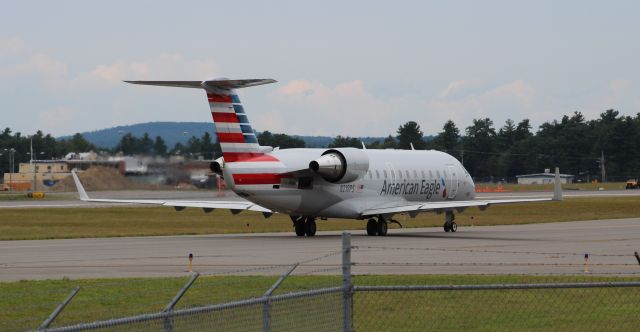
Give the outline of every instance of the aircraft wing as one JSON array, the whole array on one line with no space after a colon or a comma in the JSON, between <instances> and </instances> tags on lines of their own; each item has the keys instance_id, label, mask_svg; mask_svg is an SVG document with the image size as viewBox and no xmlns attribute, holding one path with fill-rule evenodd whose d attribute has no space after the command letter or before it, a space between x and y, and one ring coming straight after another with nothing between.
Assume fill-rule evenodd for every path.
<instances>
[{"instance_id":1,"label":"aircraft wing","mask_svg":"<svg viewBox=\"0 0 640 332\"><path fill-rule=\"evenodd\" d=\"M150 200L140 199L98 199L89 197L81 183L74 169L72 171L72 175L79 194L80 200L90 202L118 203L141 204L168 206L178 209L189 207L195 207L204 209L210 211L214 209L227 209L235 213L245 210L261 212L266 216L275 213L269 209L268 209L251 202L245 200L231 201L205 201L171 200L160 200L154 199Z\"/></svg>"},{"instance_id":2,"label":"aircraft wing","mask_svg":"<svg viewBox=\"0 0 640 332\"><path fill-rule=\"evenodd\" d=\"M395 206L387 206L378 208L374 208L365 210L361 213L363 217L379 215L403 213L414 213L443 210L453 210L459 208L476 207L485 208L490 205L499 204L506 204L523 203L536 202L551 201L556 200L551 197L549 198L514 199L488 200L449 201L439 202L407 202L407 204L399 204Z\"/></svg>"}]
</instances>

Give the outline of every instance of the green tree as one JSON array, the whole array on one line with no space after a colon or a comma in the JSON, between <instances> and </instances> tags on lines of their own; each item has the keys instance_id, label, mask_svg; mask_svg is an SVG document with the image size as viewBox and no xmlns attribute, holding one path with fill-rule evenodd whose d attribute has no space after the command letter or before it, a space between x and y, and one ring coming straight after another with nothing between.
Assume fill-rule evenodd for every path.
<instances>
[{"instance_id":1,"label":"green tree","mask_svg":"<svg viewBox=\"0 0 640 332\"><path fill-rule=\"evenodd\" d=\"M126 133L121 137L120 141L116 147L115 151L121 152L125 155L133 155L138 153L139 149L139 139L130 133Z\"/></svg>"},{"instance_id":2,"label":"green tree","mask_svg":"<svg viewBox=\"0 0 640 332\"><path fill-rule=\"evenodd\" d=\"M361 141L357 138L349 137L344 137L339 135L334 138L333 142L329 145L329 148L351 147L357 148L361 148L363 146L362 145Z\"/></svg>"},{"instance_id":3,"label":"green tree","mask_svg":"<svg viewBox=\"0 0 640 332\"><path fill-rule=\"evenodd\" d=\"M423 138L424 134L421 130L419 125L415 121L410 121L398 127L397 134L398 141L397 148L402 149L411 149L411 143L417 149L424 149L425 145Z\"/></svg>"},{"instance_id":4,"label":"green tree","mask_svg":"<svg viewBox=\"0 0 640 332\"><path fill-rule=\"evenodd\" d=\"M452 120L448 120L443 127L443 131L436 136L433 141L434 148L438 150L444 151L457 157L459 154L460 135L459 130L455 124Z\"/></svg>"},{"instance_id":5,"label":"green tree","mask_svg":"<svg viewBox=\"0 0 640 332\"><path fill-rule=\"evenodd\" d=\"M297 137L284 134L273 134L269 131L265 131L257 135L257 138L261 145L266 146L279 147L283 149L292 148L303 148L306 146L305 142L301 139Z\"/></svg>"},{"instance_id":6,"label":"green tree","mask_svg":"<svg viewBox=\"0 0 640 332\"><path fill-rule=\"evenodd\" d=\"M153 144L153 154L156 156L165 156L167 153L167 146L164 140L161 136L156 136L155 140Z\"/></svg>"},{"instance_id":7,"label":"green tree","mask_svg":"<svg viewBox=\"0 0 640 332\"><path fill-rule=\"evenodd\" d=\"M466 134L462 141L465 154L465 166L471 175L477 177L485 177L493 175L491 171L495 162L494 148L496 135L495 129L493 127L493 121L488 118L482 119L474 119L472 125L466 128Z\"/></svg>"},{"instance_id":8,"label":"green tree","mask_svg":"<svg viewBox=\"0 0 640 332\"><path fill-rule=\"evenodd\" d=\"M397 148L398 144L396 138L391 135L390 135L386 137L382 143L381 146L382 149L393 149Z\"/></svg>"},{"instance_id":9,"label":"green tree","mask_svg":"<svg viewBox=\"0 0 640 332\"><path fill-rule=\"evenodd\" d=\"M153 152L153 147L154 141L150 138L149 134L145 132L142 138L138 141L139 146L137 148L137 152L141 154L147 155L151 155Z\"/></svg>"}]
</instances>

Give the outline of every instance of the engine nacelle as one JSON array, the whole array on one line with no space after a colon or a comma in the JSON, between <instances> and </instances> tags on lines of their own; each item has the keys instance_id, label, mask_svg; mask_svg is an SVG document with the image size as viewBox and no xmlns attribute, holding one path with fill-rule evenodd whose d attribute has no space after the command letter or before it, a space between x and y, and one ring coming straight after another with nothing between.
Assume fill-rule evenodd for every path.
<instances>
[{"instance_id":1,"label":"engine nacelle","mask_svg":"<svg viewBox=\"0 0 640 332\"><path fill-rule=\"evenodd\" d=\"M224 158L222 157L219 158L210 163L210 170L214 173L219 175L222 176L222 172L224 165Z\"/></svg>"},{"instance_id":2,"label":"engine nacelle","mask_svg":"<svg viewBox=\"0 0 640 332\"><path fill-rule=\"evenodd\" d=\"M310 162L309 167L312 171L319 175L327 181L334 183L346 183L354 181L360 177L363 177L367 172L369 168L369 158L363 150L354 148L339 148L337 149L331 149L324 152L321 157Z\"/></svg>"}]
</instances>

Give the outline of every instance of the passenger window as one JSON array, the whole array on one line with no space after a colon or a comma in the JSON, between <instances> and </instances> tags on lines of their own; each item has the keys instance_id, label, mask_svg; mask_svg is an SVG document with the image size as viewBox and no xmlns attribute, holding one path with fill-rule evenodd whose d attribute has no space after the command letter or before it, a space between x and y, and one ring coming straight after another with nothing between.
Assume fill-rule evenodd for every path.
<instances>
[{"instance_id":1,"label":"passenger window","mask_svg":"<svg viewBox=\"0 0 640 332\"><path fill-rule=\"evenodd\" d=\"M421 170L421 174L423 179L426 179L426 176L424 170Z\"/></svg>"},{"instance_id":2,"label":"passenger window","mask_svg":"<svg viewBox=\"0 0 640 332\"><path fill-rule=\"evenodd\" d=\"M437 171L436 172L437 179L440 179L440 173L441 172Z\"/></svg>"},{"instance_id":3,"label":"passenger window","mask_svg":"<svg viewBox=\"0 0 640 332\"><path fill-rule=\"evenodd\" d=\"M398 170L397 173L398 179L402 179L402 172Z\"/></svg>"},{"instance_id":4,"label":"passenger window","mask_svg":"<svg viewBox=\"0 0 640 332\"><path fill-rule=\"evenodd\" d=\"M405 170L405 174L407 179L410 179L410 174L408 170Z\"/></svg>"},{"instance_id":5,"label":"passenger window","mask_svg":"<svg viewBox=\"0 0 640 332\"><path fill-rule=\"evenodd\" d=\"M433 179L433 173L430 169L429 171L429 178L432 179Z\"/></svg>"},{"instance_id":6,"label":"passenger window","mask_svg":"<svg viewBox=\"0 0 640 332\"><path fill-rule=\"evenodd\" d=\"M380 179L380 174L378 170L375 170L377 180L378 179Z\"/></svg>"},{"instance_id":7,"label":"passenger window","mask_svg":"<svg viewBox=\"0 0 640 332\"><path fill-rule=\"evenodd\" d=\"M385 180L386 178L387 180L388 175L386 170L383 170Z\"/></svg>"},{"instance_id":8,"label":"passenger window","mask_svg":"<svg viewBox=\"0 0 640 332\"><path fill-rule=\"evenodd\" d=\"M413 170L414 179L417 179L418 178L417 171L415 170Z\"/></svg>"}]
</instances>

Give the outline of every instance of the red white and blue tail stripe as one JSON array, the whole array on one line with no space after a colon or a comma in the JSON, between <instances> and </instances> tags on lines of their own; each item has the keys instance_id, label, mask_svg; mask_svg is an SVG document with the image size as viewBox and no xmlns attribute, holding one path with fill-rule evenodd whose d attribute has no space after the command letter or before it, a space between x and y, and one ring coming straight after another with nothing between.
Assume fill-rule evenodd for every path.
<instances>
[{"instance_id":1,"label":"red white and blue tail stripe","mask_svg":"<svg viewBox=\"0 0 640 332\"><path fill-rule=\"evenodd\" d=\"M276 159L261 152L255 133L250 123L242 105L234 89L229 91L211 92L207 92L207 96L218 140L220 144L224 159L226 163L232 162L253 161L277 161Z\"/></svg>"},{"instance_id":2,"label":"red white and blue tail stripe","mask_svg":"<svg viewBox=\"0 0 640 332\"><path fill-rule=\"evenodd\" d=\"M234 89L248 87L277 82L272 79L251 79L233 80L221 78L202 81L125 81L134 84L205 89L216 131L217 138L221 146L225 163L242 162L261 162L278 161L277 159L261 151L256 136L237 95Z\"/></svg>"}]
</instances>

